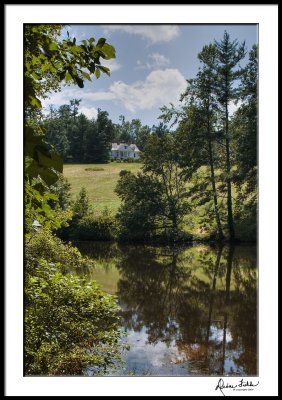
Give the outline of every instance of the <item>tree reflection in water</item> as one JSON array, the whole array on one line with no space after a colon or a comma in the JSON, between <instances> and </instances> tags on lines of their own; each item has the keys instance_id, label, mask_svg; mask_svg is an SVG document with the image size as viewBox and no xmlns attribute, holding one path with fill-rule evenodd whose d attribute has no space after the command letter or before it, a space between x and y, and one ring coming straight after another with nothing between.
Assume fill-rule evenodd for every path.
<instances>
[{"instance_id":1,"label":"tree reflection in water","mask_svg":"<svg viewBox=\"0 0 282 400\"><path fill-rule=\"evenodd\" d=\"M257 282L256 249L248 247L223 247L213 248L203 245L188 247L121 246L106 244L107 249L100 250L100 259L102 254L108 254L107 262L114 260L120 275L117 285L117 295L121 306L125 330L130 333L129 340L134 337L139 344L138 350L134 344L126 356L129 365L135 365L135 375L143 375L146 368L154 375L179 375L179 369L172 369L171 365L181 365L181 375L257 375ZM163 352L159 365L152 365L153 352ZM142 352L142 362L138 362L137 351ZM110 252L110 246L114 246Z\"/></svg>"}]
</instances>

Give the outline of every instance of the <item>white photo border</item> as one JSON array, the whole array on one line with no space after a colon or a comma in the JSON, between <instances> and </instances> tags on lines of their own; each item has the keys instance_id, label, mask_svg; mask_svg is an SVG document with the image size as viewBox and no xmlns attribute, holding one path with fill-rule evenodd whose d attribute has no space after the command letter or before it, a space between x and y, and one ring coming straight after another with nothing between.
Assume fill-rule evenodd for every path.
<instances>
[{"instance_id":1,"label":"white photo border","mask_svg":"<svg viewBox=\"0 0 282 400\"><path fill-rule=\"evenodd\" d=\"M246 393L251 396L257 395L261 396L278 395L278 5L151 5L107 5L5 5L5 380L6 396L46 396L50 395L69 396L207 396L222 395L215 390L218 377L77 377L23 377L23 370L23 57L23 23L140 23L211 24L246 23L259 24L259 251L259 376L250 379L260 384L253 391ZM234 384L239 378L228 378L228 383ZM240 395L240 392L235 392L227 395Z\"/></svg>"}]
</instances>

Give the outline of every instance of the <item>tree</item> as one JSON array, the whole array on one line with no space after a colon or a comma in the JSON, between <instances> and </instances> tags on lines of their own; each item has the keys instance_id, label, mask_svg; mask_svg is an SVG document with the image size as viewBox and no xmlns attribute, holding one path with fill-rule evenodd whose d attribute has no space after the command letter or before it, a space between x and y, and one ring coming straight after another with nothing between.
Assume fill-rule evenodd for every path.
<instances>
[{"instance_id":1,"label":"tree","mask_svg":"<svg viewBox=\"0 0 282 400\"><path fill-rule=\"evenodd\" d=\"M49 143L54 146L55 151L66 161L68 155L70 150L69 136L69 132L68 132L70 120L69 106L65 105L64 106L60 106L58 110L54 109L54 107L50 106L49 114L44 118L43 123L44 128L46 132L46 138Z\"/></svg>"},{"instance_id":2,"label":"tree","mask_svg":"<svg viewBox=\"0 0 282 400\"><path fill-rule=\"evenodd\" d=\"M253 240L256 236L257 200L257 140L258 118L257 89L258 71L257 46L253 46L249 54L249 61L243 71L242 81L240 87L242 104L235 113L231 121L230 129L234 138L233 148L236 167L234 182L238 192L236 200L235 217L236 228L245 238Z\"/></svg>"},{"instance_id":3,"label":"tree","mask_svg":"<svg viewBox=\"0 0 282 400\"><path fill-rule=\"evenodd\" d=\"M58 180L55 184L50 187L50 192L55 194L58 198L58 202L52 203L54 207L57 204L62 210L66 210L71 204L71 185L65 177L61 173Z\"/></svg>"},{"instance_id":4,"label":"tree","mask_svg":"<svg viewBox=\"0 0 282 400\"><path fill-rule=\"evenodd\" d=\"M70 127L68 135L69 138L70 148L68 155L68 162L81 163L85 162L86 155L87 149L87 138L88 132L91 126L91 121L82 113L77 116L75 121L73 121Z\"/></svg>"},{"instance_id":5,"label":"tree","mask_svg":"<svg viewBox=\"0 0 282 400\"><path fill-rule=\"evenodd\" d=\"M159 181L163 189L163 217L170 222L173 235L177 238L180 225L181 222L188 209L186 182L179 164L179 159L178 144L175 138L171 134L165 133L165 129L163 125L160 125L162 129L154 133L148 138L144 151L142 160L144 164L143 169L144 173L152 174L153 177Z\"/></svg>"},{"instance_id":6,"label":"tree","mask_svg":"<svg viewBox=\"0 0 282 400\"><path fill-rule=\"evenodd\" d=\"M245 57L245 43L239 44L237 40L231 42L229 34L225 30L224 36L221 42L215 41L216 51L215 70L217 75L216 86L215 85L217 99L222 109L225 141L226 171L227 196L228 222L230 241L234 241L235 237L232 200L232 170L231 172L232 163L230 151L230 146L231 140L229 126L229 110L230 102L238 100L239 96L238 90L234 87L234 83L242 76L242 72L238 68L238 63Z\"/></svg>"},{"instance_id":7,"label":"tree","mask_svg":"<svg viewBox=\"0 0 282 400\"><path fill-rule=\"evenodd\" d=\"M120 171L120 178L117 184L115 191L121 199L122 203L117 214L117 219L119 226L119 240L124 241L146 241L156 237L159 232L160 228L159 224L162 213L162 189L160 183L151 176L139 173L136 176L129 171Z\"/></svg>"},{"instance_id":8,"label":"tree","mask_svg":"<svg viewBox=\"0 0 282 400\"><path fill-rule=\"evenodd\" d=\"M108 163L110 155L111 143L114 137L114 126L112 122L108 117L109 113L98 108L98 113L96 121L90 121L89 128L87 132L87 144L86 148L85 161L89 163Z\"/></svg>"},{"instance_id":9,"label":"tree","mask_svg":"<svg viewBox=\"0 0 282 400\"><path fill-rule=\"evenodd\" d=\"M258 125L257 94L258 72L258 63L257 54L258 50L255 44L249 54L249 62L243 71L242 80L239 89L240 89L241 99L243 103L236 112L232 120L232 130L235 140L235 154L236 164L238 168L237 181L240 182L248 182L248 190L253 192L256 186L257 176L257 131Z\"/></svg>"},{"instance_id":10,"label":"tree","mask_svg":"<svg viewBox=\"0 0 282 400\"><path fill-rule=\"evenodd\" d=\"M78 113L78 108L81 101L81 98L80 100L76 99L72 99L71 101L70 99L70 104L72 108L72 115L74 122Z\"/></svg>"},{"instance_id":11,"label":"tree","mask_svg":"<svg viewBox=\"0 0 282 400\"><path fill-rule=\"evenodd\" d=\"M138 136L135 143L140 150L141 151L143 151L146 145L146 143L148 138L151 133L151 129L148 125L144 125L143 127L142 125L138 133Z\"/></svg>"},{"instance_id":12,"label":"tree","mask_svg":"<svg viewBox=\"0 0 282 400\"><path fill-rule=\"evenodd\" d=\"M216 118L216 102L214 94L214 86L215 76L214 69L216 53L216 49L214 45L205 46L198 55L202 65L195 79L188 80L188 87L186 91L182 96L182 101L185 100L185 105L182 114L182 119L179 126L177 137L179 137L182 156L182 165L186 171L186 176L190 177L202 166L209 165L210 171L210 178L215 217L217 226L217 234L219 242L223 240L223 232L219 210L218 197L218 193L216 185L215 168L215 147L214 143L218 137L218 133L215 128ZM199 189L203 199L203 181L198 189ZM210 196L207 196L205 201L209 201ZM195 193L195 186L193 190Z\"/></svg>"},{"instance_id":13,"label":"tree","mask_svg":"<svg viewBox=\"0 0 282 400\"><path fill-rule=\"evenodd\" d=\"M87 196L86 188L83 186L80 191L73 206L73 212L74 218L72 219L76 221L90 214L91 212L91 207L88 195Z\"/></svg>"},{"instance_id":14,"label":"tree","mask_svg":"<svg viewBox=\"0 0 282 400\"><path fill-rule=\"evenodd\" d=\"M122 204L119 210L117 217L120 223L123 236L132 240L142 238L146 240L150 238L163 238L168 241L174 241L179 240L182 236L181 225L188 209L188 203L186 195L186 182L182 174L178 159L177 145L173 136L169 134L160 135L153 133L147 140L142 159L144 164L142 169L142 173L138 173L136 176L126 171L123 172L115 190L122 200Z\"/></svg>"}]
</instances>

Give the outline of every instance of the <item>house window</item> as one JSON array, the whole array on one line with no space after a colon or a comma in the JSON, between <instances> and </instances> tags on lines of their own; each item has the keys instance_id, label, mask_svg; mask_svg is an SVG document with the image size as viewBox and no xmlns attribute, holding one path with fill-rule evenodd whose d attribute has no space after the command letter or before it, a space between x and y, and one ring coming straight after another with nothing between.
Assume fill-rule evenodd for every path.
<instances>
[{"instance_id":1,"label":"house window","mask_svg":"<svg viewBox=\"0 0 282 400\"><path fill-rule=\"evenodd\" d=\"M124 157L127 157L127 152L125 150L124 155Z\"/></svg>"},{"instance_id":2,"label":"house window","mask_svg":"<svg viewBox=\"0 0 282 400\"><path fill-rule=\"evenodd\" d=\"M134 154L134 159L135 157L135 152Z\"/></svg>"},{"instance_id":3,"label":"house window","mask_svg":"<svg viewBox=\"0 0 282 400\"><path fill-rule=\"evenodd\" d=\"M123 151L120 151L120 155L122 159L123 157Z\"/></svg>"},{"instance_id":4,"label":"house window","mask_svg":"<svg viewBox=\"0 0 282 400\"><path fill-rule=\"evenodd\" d=\"M124 149L127 149L127 146L125 144Z\"/></svg>"}]
</instances>

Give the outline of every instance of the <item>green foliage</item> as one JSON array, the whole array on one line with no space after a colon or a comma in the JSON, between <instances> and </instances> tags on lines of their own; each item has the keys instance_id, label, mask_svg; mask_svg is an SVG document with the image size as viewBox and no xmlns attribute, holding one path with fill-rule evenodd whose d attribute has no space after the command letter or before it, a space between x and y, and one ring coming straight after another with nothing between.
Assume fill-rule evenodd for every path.
<instances>
[{"instance_id":1,"label":"green foliage","mask_svg":"<svg viewBox=\"0 0 282 400\"><path fill-rule=\"evenodd\" d=\"M173 143L173 138L166 135L160 139L155 133L148 140L144 153L144 160L143 172L136 175L124 170L120 171L120 177L115 190L121 199L122 204L117 215L119 226L119 240L126 241L140 241L157 240L157 238L165 237L170 241L178 240L183 237L180 227L182 217L186 214L188 205L185 193L185 181L181 178L180 169L175 159L176 155Z\"/></svg>"},{"instance_id":2,"label":"green foliage","mask_svg":"<svg viewBox=\"0 0 282 400\"><path fill-rule=\"evenodd\" d=\"M25 92L25 101L26 107L42 107L39 98L45 95L47 91L57 89L60 83L64 81L68 83L72 83L80 87L84 87L84 79L91 79L91 75L95 73L96 68L109 75L109 69L101 65L100 59L108 59L115 58L115 49L105 41L103 45L97 43L97 46L94 45L95 40L92 38L88 40L84 40L78 45L75 38L72 40L69 38L59 42L57 38L59 36L62 26L42 25L25 25L25 79L26 83Z\"/></svg>"},{"instance_id":3,"label":"green foliage","mask_svg":"<svg viewBox=\"0 0 282 400\"><path fill-rule=\"evenodd\" d=\"M25 280L25 375L83 375L84 369L90 365L96 369L96 374L104 373L108 365L114 365L119 359L119 349L118 340L120 336L117 313L118 309L115 298L102 292L95 281L87 282L85 278L69 275L63 275L56 267L45 260L39 260L32 274L26 273Z\"/></svg>"},{"instance_id":4,"label":"green foliage","mask_svg":"<svg viewBox=\"0 0 282 400\"><path fill-rule=\"evenodd\" d=\"M35 123L31 123L29 117L36 117L36 110L41 110L42 106L40 99L45 98L48 91L58 91L61 83L73 83L82 88L84 79L90 79L90 75L94 74L96 67L109 75L109 69L101 67L100 58L106 59L115 58L115 49L103 40L94 45L94 39L84 40L81 45L76 44L76 39L67 39L59 42L58 37L61 31L62 25L33 25L27 24L24 28L24 80L25 94L24 101L26 117L25 126L25 159L26 189L30 209L36 209L36 213L43 213L47 220L50 214L43 195L40 191L41 201L38 197L33 205L33 178L40 178L49 186L54 184L58 179L58 172L62 172L63 162L62 158L56 154L44 139L44 130ZM26 221L30 222L31 218L29 216ZM40 201L45 207L40 207ZM85 70L90 72L86 74Z\"/></svg>"},{"instance_id":5,"label":"green foliage","mask_svg":"<svg viewBox=\"0 0 282 400\"><path fill-rule=\"evenodd\" d=\"M116 192L122 200L122 204L117 215L119 226L119 240L124 241L145 241L155 236L157 227L156 228L157 219L161 212L161 188L159 183L157 180L150 176L138 173L137 176L128 171L121 170L120 177L115 190Z\"/></svg>"},{"instance_id":6,"label":"green foliage","mask_svg":"<svg viewBox=\"0 0 282 400\"><path fill-rule=\"evenodd\" d=\"M142 160L144 164L143 170L145 174L150 174L158 181L161 189L162 206L161 207L163 217L166 221L165 225L170 225L174 235L177 236L180 225L183 217L189 210L187 199L187 195L186 180L184 176L182 168L180 167L179 146L176 138L171 134L165 133L165 129L162 133L153 133L147 141L142 157Z\"/></svg>"},{"instance_id":7,"label":"green foliage","mask_svg":"<svg viewBox=\"0 0 282 400\"><path fill-rule=\"evenodd\" d=\"M46 192L46 185L39 179L33 179L30 184L26 177L24 198L25 200L25 233L30 234L33 228L32 227L33 222L36 221L45 226L52 229L60 227L60 222L57 217L56 214L49 204L50 201L57 202L58 198L55 194Z\"/></svg>"},{"instance_id":8,"label":"green foliage","mask_svg":"<svg viewBox=\"0 0 282 400\"><path fill-rule=\"evenodd\" d=\"M102 111L98 108L98 113L96 121L92 121L89 128L87 132L85 153L83 160L88 163L108 163L110 155L111 143L114 137L114 126L112 122L108 117L108 113L106 111Z\"/></svg>"},{"instance_id":9,"label":"green foliage","mask_svg":"<svg viewBox=\"0 0 282 400\"><path fill-rule=\"evenodd\" d=\"M245 68L241 68L239 63L246 56L245 43L239 44L237 40L231 41L229 34L225 31L223 38L220 42L215 41L211 44L204 46L198 57L201 63L196 78L187 80L187 88L180 98L184 105L178 111L173 105L161 108L162 117L165 122L179 123L176 132L179 148L178 157L184 174L189 182L189 193L195 219L209 227L211 235L216 235L220 242L226 235L231 242L236 238L234 227L251 221L247 218L239 222L238 216L245 213L237 212L243 205L247 207L255 202L257 182L257 161L256 157L257 147L257 47L253 47L249 56L249 62ZM237 103L240 99L243 103L231 118L230 113L230 102ZM163 135L163 129L159 129L159 136ZM236 216L232 217L235 210ZM238 236L242 237L238 230Z\"/></svg>"},{"instance_id":10,"label":"green foliage","mask_svg":"<svg viewBox=\"0 0 282 400\"><path fill-rule=\"evenodd\" d=\"M56 203L52 200L48 203L54 208L56 204L61 208L61 209L65 210L70 207L71 203L71 186L67 179L61 174L60 176L59 174L59 178L57 181L54 185L50 187L50 193L52 193L56 195L58 199L58 202Z\"/></svg>"},{"instance_id":11,"label":"green foliage","mask_svg":"<svg viewBox=\"0 0 282 400\"><path fill-rule=\"evenodd\" d=\"M115 218L109 215L92 215L94 214L85 216L78 221L76 225L74 225L71 234L71 239L81 240L106 241L115 239L117 230Z\"/></svg>"},{"instance_id":12,"label":"green foliage","mask_svg":"<svg viewBox=\"0 0 282 400\"><path fill-rule=\"evenodd\" d=\"M82 187L76 200L74 203L72 210L73 210L73 215L75 222L88 215L92 212L92 210L87 192L85 188L86 187Z\"/></svg>"},{"instance_id":13,"label":"green foliage","mask_svg":"<svg viewBox=\"0 0 282 400\"><path fill-rule=\"evenodd\" d=\"M28 273L32 274L35 270L39 259L43 259L50 263L56 264L61 272L71 271L75 271L82 268L82 269L91 266L91 260L86 257L83 257L77 249L70 243L65 243L51 232L49 228L42 227L32 235L30 239L26 241L25 254L26 264L25 266Z\"/></svg>"}]
</instances>

